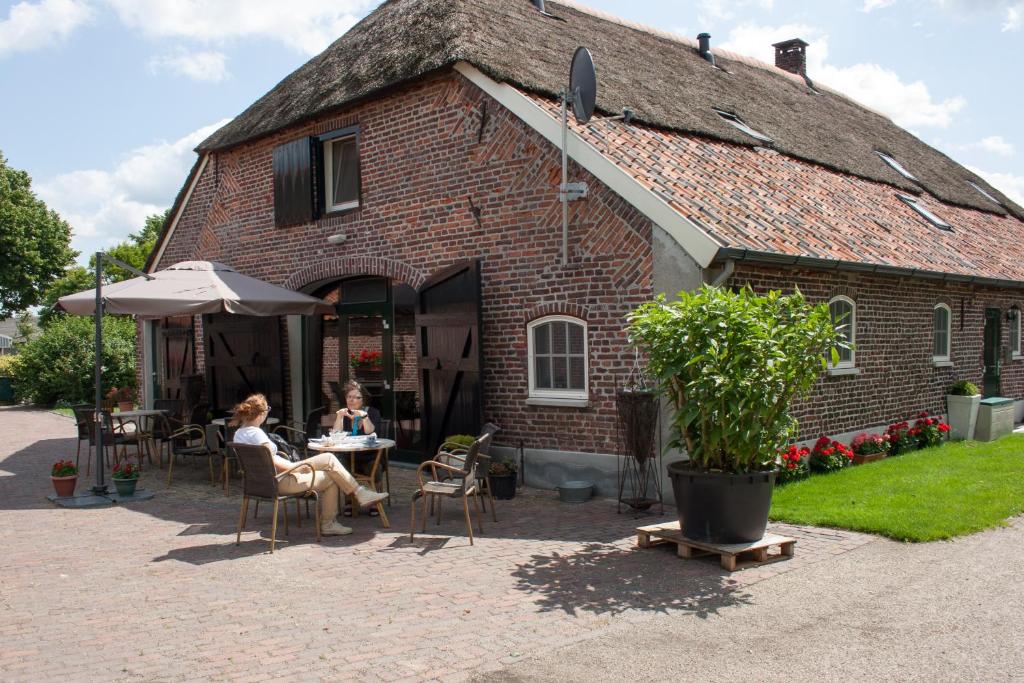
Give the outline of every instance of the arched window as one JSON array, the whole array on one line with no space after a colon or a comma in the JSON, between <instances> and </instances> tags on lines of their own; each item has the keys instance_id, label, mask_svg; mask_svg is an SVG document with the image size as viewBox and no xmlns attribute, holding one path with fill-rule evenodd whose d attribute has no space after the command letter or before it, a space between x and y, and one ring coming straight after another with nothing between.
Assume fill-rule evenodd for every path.
<instances>
[{"instance_id":1,"label":"arched window","mask_svg":"<svg viewBox=\"0 0 1024 683\"><path fill-rule=\"evenodd\" d=\"M528 324L529 386L529 398L534 399L584 401L588 398L587 324L582 320L567 316L555 315L536 319Z\"/></svg>"},{"instance_id":2,"label":"arched window","mask_svg":"<svg viewBox=\"0 0 1024 683\"><path fill-rule=\"evenodd\" d=\"M951 332L951 315L950 308L945 304L940 303L934 306L933 313L933 361L950 361Z\"/></svg>"},{"instance_id":3,"label":"arched window","mask_svg":"<svg viewBox=\"0 0 1024 683\"><path fill-rule=\"evenodd\" d=\"M850 298L843 296L837 296L829 301L829 308L833 323L843 338L852 346L856 340L856 305ZM853 348L837 348L839 362L833 366L830 360L830 367L837 368L855 368L855 352Z\"/></svg>"}]
</instances>

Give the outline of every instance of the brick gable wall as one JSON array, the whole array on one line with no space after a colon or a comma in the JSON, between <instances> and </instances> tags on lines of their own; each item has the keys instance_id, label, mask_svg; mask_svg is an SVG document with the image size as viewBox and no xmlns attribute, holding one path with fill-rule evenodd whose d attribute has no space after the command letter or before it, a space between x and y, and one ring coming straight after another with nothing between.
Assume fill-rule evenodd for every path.
<instances>
[{"instance_id":1,"label":"brick gable wall","mask_svg":"<svg viewBox=\"0 0 1024 683\"><path fill-rule=\"evenodd\" d=\"M323 278L364 273L386 275L415 286L432 273L465 259L482 258L483 293L485 418L502 426L502 443L580 451L615 452L614 392L634 361L623 330L625 314L651 295L651 223L590 175L570 165L571 179L589 182L590 198L570 206L569 265L560 266L561 210L556 194L560 175L560 152L462 77L444 73L381 98L254 143L214 155L205 169L157 268L190 259L220 260L252 276L297 289ZM274 228L271 157L275 145L351 125L359 125L363 204L360 210L294 227ZM590 406L586 408L527 406L526 322L549 312L582 316L589 324ZM348 238L342 245L327 244L326 236L342 231Z\"/></svg>"},{"instance_id":2,"label":"brick gable wall","mask_svg":"<svg viewBox=\"0 0 1024 683\"><path fill-rule=\"evenodd\" d=\"M1009 345L1009 333L1004 314L1012 304L1024 309L1024 292L905 278L834 272L760 267L738 264L729 284L750 286L756 291L781 290L789 293L796 286L812 302L826 302L836 295L845 295L856 303L856 365L861 374L823 377L815 385L810 396L797 404L795 414L800 422L801 439L861 429L912 417L923 410L938 414L945 414L945 390L954 380L967 379L982 387L984 314L986 308L1000 308L1004 315L1002 345ZM954 367L934 367L932 360L932 311L938 302L949 305L952 316L951 358ZM1004 363L1001 372L1002 395L1024 400L1024 360Z\"/></svg>"}]
</instances>

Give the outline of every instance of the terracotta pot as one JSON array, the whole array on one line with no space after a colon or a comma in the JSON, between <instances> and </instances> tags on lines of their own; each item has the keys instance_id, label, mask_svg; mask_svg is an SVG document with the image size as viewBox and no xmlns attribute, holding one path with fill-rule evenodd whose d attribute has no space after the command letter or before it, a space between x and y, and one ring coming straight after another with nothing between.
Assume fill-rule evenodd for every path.
<instances>
[{"instance_id":1,"label":"terracotta pot","mask_svg":"<svg viewBox=\"0 0 1024 683\"><path fill-rule=\"evenodd\" d=\"M57 496L62 497L73 497L78 477L76 474L71 476L59 477L51 477L52 482Z\"/></svg>"},{"instance_id":2,"label":"terracotta pot","mask_svg":"<svg viewBox=\"0 0 1024 683\"><path fill-rule=\"evenodd\" d=\"M883 459L887 456L883 451L878 453L861 455L857 454L854 455L853 462L858 465Z\"/></svg>"},{"instance_id":3,"label":"terracotta pot","mask_svg":"<svg viewBox=\"0 0 1024 683\"><path fill-rule=\"evenodd\" d=\"M134 409L134 403L130 401L122 401L118 403L118 408L120 412L126 412L130 411Z\"/></svg>"}]
</instances>

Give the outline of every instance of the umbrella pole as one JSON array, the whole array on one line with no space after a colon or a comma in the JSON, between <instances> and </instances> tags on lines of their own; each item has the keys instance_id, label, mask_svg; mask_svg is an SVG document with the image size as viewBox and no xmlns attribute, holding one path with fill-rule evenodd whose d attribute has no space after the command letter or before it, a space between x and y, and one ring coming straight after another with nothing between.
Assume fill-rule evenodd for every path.
<instances>
[{"instance_id":1,"label":"umbrella pole","mask_svg":"<svg viewBox=\"0 0 1024 683\"><path fill-rule=\"evenodd\" d=\"M95 399L94 428L96 452L96 476L95 485L92 491L94 495L106 495L108 491L105 481L105 475L103 453L102 390L102 318L103 310L102 291L102 266L103 252L97 252L95 256L96 264L95 279L95 306L94 313L95 335Z\"/></svg>"}]
</instances>

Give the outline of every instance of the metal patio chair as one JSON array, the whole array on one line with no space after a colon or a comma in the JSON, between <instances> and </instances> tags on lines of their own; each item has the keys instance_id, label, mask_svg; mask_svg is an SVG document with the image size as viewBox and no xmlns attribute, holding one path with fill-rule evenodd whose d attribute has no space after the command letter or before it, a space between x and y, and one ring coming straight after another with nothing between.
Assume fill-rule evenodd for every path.
<instances>
[{"instance_id":1,"label":"metal patio chair","mask_svg":"<svg viewBox=\"0 0 1024 683\"><path fill-rule=\"evenodd\" d=\"M483 425L480 436L488 435L491 437L478 450L478 460L476 470L476 495L480 496L480 505L486 513L486 502L485 497L490 500L493 521L497 522L495 501L493 497L490 481L490 466L492 459L489 452L494 436L501 430L498 426L489 422ZM452 442L446 442L441 445L435 458L437 461L456 466L461 466L469 447L464 445Z\"/></svg>"},{"instance_id":2,"label":"metal patio chair","mask_svg":"<svg viewBox=\"0 0 1024 683\"><path fill-rule=\"evenodd\" d=\"M462 457L460 467L433 460L421 463L416 472L420 489L414 493L411 506L410 542L414 540L416 516L416 500L423 498L423 517L421 533L425 532L428 513L428 497L433 501L436 497L439 508L444 498L462 499L470 545L474 544L472 528L472 520L469 508L468 499L472 496L477 504L481 504L476 492L476 467L480 449L486 448L491 438L491 434L485 434L471 444ZM483 533L482 512L477 519L479 531ZM424 480L424 474L429 467L428 480ZM448 474L449 478L440 477L438 472ZM441 520L438 514L438 525Z\"/></svg>"}]
</instances>

